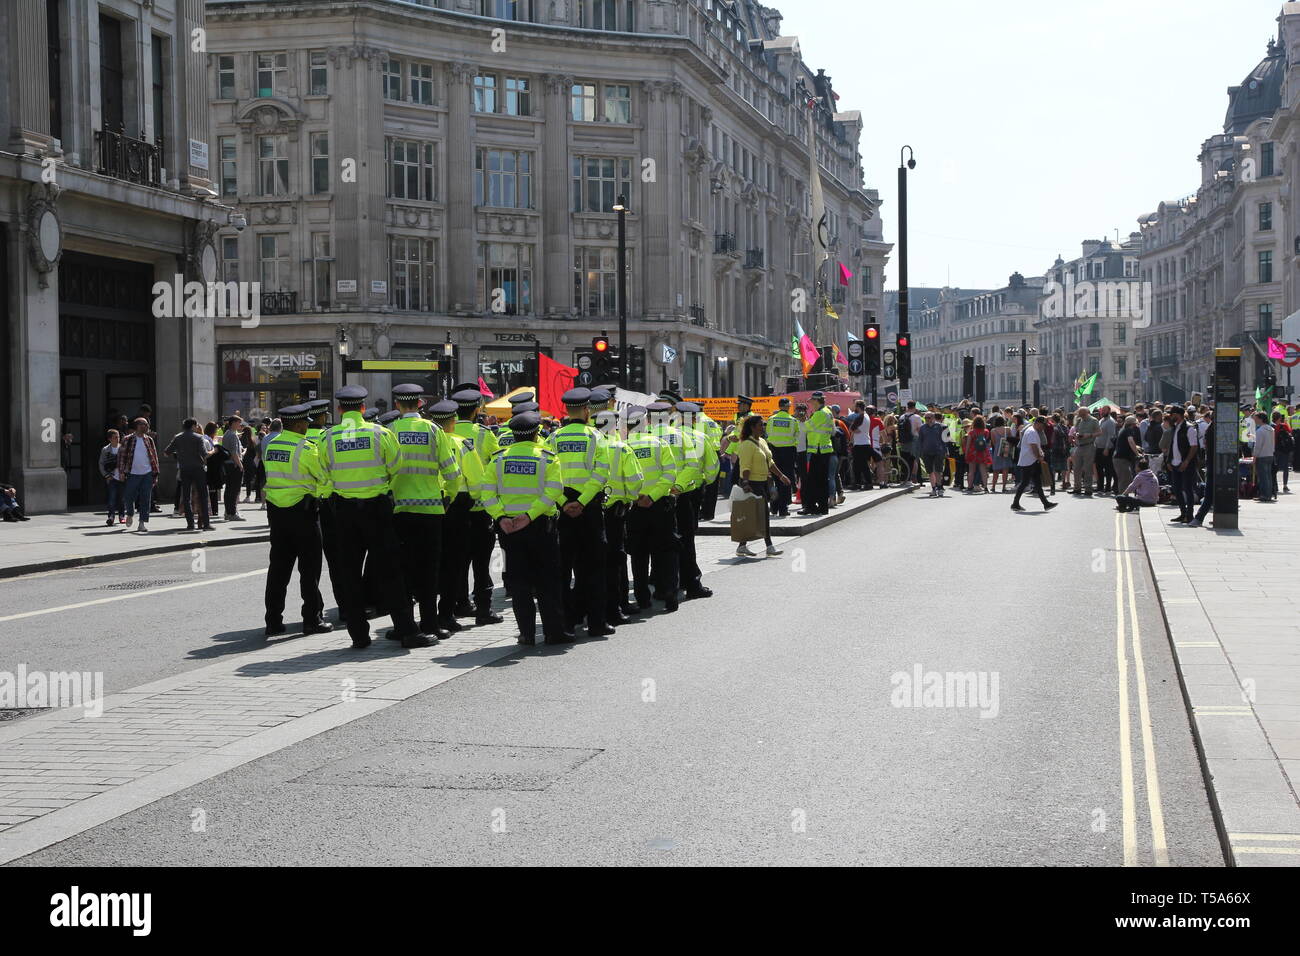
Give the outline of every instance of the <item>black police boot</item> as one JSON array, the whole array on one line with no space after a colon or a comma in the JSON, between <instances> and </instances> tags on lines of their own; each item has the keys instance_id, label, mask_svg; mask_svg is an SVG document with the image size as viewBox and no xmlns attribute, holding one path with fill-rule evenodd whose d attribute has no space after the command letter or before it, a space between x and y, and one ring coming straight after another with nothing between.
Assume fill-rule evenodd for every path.
<instances>
[{"instance_id":1,"label":"black police boot","mask_svg":"<svg viewBox=\"0 0 1300 956\"><path fill-rule=\"evenodd\" d=\"M586 633L589 638L609 637L615 634L615 629L607 624L603 624L595 627L587 626Z\"/></svg>"},{"instance_id":2,"label":"black police boot","mask_svg":"<svg viewBox=\"0 0 1300 956\"><path fill-rule=\"evenodd\" d=\"M713 593L712 590L702 585L699 585L686 591L686 598L689 600L712 597Z\"/></svg>"},{"instance_id":3,"label":"black police boot","mask_svg":"<svg viewBox=\"0 0 1300 956\"><path fill-rule=\"evenodd\" d=\"M536 638L535 635L525 635L521 634L517 640L518 645L531 646L535 646L536 642Z\"/></svg>"},{"instance_id":4,"label":"black police boot","mask_svg":"<svg viewBox=\"0 0 1300 956\"><path fill-rule=\"evenodd\" d=\"M572 643L576 638L576 634L572 629L567 629L558 636L545 637L545 644L565 644Z\"/></svg>"},{"instance_id":5,"label":"black police boot","mask_svg":"<svg viewBox=\"0 0 1300 956\"><path fill-rule=\"evenodd\" d=\"M489 608L475 612L475 625L499 624L504 621L504 617Z\"/></svg>"},{"instance_id":6,"label":"black police boot","mask_svg":"<svg viewBox=\"0 0 1300 956\"><path fill-rule=\"evenodd\" d=\"M456 605L453 612L456 617L465 617L474 615L475 611L472 605L467 601L463 601Z\"/></svg>"},{"instance_id":7,"label":"black police boot","mask_svg":"<svg viewBox=\"0 0 1300 956\"><path fill-rule=\"evenodd\" d=\"M624 625L630 623L632 619L617 606L606 609L606 619L608 624L615 626Z\"/></svg>"},{"instance_id":8,"label":"black police boot","mask_svg":"<svg viewBox=\"0 0 1300 956\"><path fill-rule=\"evenodd\" d=\"M327 621L322 620L309 624L304 624L302 634L309 635L321 633L328 633L334 631L334 625Z\"/></svg>"},{"instance_id":9,"label":"black police boot","mask_svg":"<svg viewBox=\"0 0 1300 956\"><path fill-rule=\"evenodd\" d=\"M462 629L463 626L452 617L440 617L435 621L435 626L450 633L454 633Z\"/></svg>"},{"instance_id":10,"label":"black police boot","mask_svg":"<svg viewBox=\"0 0 1300 956\"><path fill-rule=\"evenodd\" d=\"M401 643L402 648L407 649L430 647L434 645L435 641L425 634L417 633L402 638Z\"/></svg>"},{"instance_id":11,"label":"black police boot","mask_svg":"<svg viewBox=\"0 0 1300 956\"><path fill-rule=\"evenodd\" d=\"M282 623L267 623L265 627L264 634L267 636L274 636L286 633L286 626Z\"/></svg>"}]
</instances>

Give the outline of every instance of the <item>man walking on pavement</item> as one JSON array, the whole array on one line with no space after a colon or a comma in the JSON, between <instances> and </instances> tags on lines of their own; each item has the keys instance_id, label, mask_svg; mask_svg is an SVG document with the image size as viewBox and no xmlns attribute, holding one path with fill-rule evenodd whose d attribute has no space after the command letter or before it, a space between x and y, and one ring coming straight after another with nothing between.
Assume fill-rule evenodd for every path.
<instances>
[{"instance_id":1,"label":"man walking on pavement","mask_svg":"<svg viewBox=\"0 0 1300 956\"><path fill-rule=\"evenodd\" d=\"M183 424L183 430L173 437L163 452L177 460L179 475L178 501L182 503L188 530L211 530L206 479L206 470L209 447L202 433L197 430L197 420L188 417ZM197 523L194 507L195 500L200 504L200 516Z\"/></svg>"},{"instance_id":2,"label":"man walking on pavement","mask_svg":"<svg viewBox=\"0 0 1300 956\"><path fill-rule=\"evenodd\" d=\"M1016 511L1026 511L1020 504L1020 500L1025 490L1031 488L1041 502L1045 512L1055 508L1058 504L1048 501L1043 489L1042 479L1044 454L1043 449L1043 435L1046 429L1046 417L1038 414L1020 436L1018 464L1020 473L1011 510Z\"/></svg>"},{"instance_id":3,"label":"man walking on pavement","mask_svg":"<svg viewBox=\"0 0 1300 956\"><path fill-rule=\"evenodd\" d=\"M245 450L240 438L243 422L240 416L236 415L227 420L221 444L228 456L223 468L224 498L224 516L227 521L245 521L238 513L239 494L243 479L243 458Z\"/></svg>"},{"instance_id":4,"label":"man walking on pavement","mask_svg":"<svg viewBox=\"0 0 1300 956\"><path fill-rule=\"evenodd\" d=\"M346 386L335 393L342 419L323 435L324 454L338 531L341 563L342 610L354 648L367 648L371 642L365 607L362 555L375 562L384 605L392 617L395 636L405 648L431 647L432 641L417 629L400 566L395 559L399 546L393 524L391 482L401 463L396 435L379 425L363 421L367 390L360 386Z\"/></svg>"},{"instance_id":5,"label":"man walking on pavement","mask_svg":"<svg viewBox=\"0 0 1300 956\"><path fill-rule=\"evenodd\" d=\"M401 457L397 475L393 478L394 524L400 544L403 573L420 614L418 625L421 632L439 639L450 636L449 632L437 627L440 557L447 490L456 488L460 475L459 465L452 443L454 439L420 415L424 388L417 384L401 384L392 389L399 417L388 426L396 436Z\"/></svg>"},{"instance_id":6,"label":"man walking on pavement","mask_svg":"<svg viewBox=\"0 0 1300 956\"><path fill-rule=\"evenodd\" d=\"M141 417L134 420L134 432L123 440L118 455L118 472L125 478L126 528L131 529L134 510L139 512L139 532L148 533L147 522L150 515L152 492L159 470L155 443L148 433L149 424L147 419Z\"/></svg>"},{"instance_id":7,"label":"man walking on pavement","mask_svg":"<svg viewBox=\"0 0 1300 956\"><path fill-rule=\"evenodd\" d=\"M329 478L320 460L317 445L306 439L310 409L305 403L281 408L278 413L284 429L262 449L267 478L265 489L270 537L270 556L265 591L265 635L274 636L287 632L283 620L287 588L296 564L298 570L304 635L331 632L334 625L322 619L323 601L319 588L323 554L317 511L320 490L328 486Z\"/></svg>"}]
</instances>

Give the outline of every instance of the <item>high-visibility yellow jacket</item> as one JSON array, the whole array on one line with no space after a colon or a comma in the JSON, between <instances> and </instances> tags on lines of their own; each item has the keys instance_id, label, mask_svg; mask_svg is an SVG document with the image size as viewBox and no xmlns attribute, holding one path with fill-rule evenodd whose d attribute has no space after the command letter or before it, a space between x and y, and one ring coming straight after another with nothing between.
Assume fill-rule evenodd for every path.
<instances>
[{"instance_id":1,"label":"high-visibility yellow jacket","mask_svg":"<svg viewBox=\"0 0 1300 956\"><path fill-rule=\"evenodd\" d=\"M445 514L444 497L453 493L460 479L460 465L453 444L455 439L416 413L409 413L393 422L390 430L396 435L401 455L400 467L392 483L395 511L425 514Z\"/></svg>"},{"instance_id":2,"label":"high-visibility yellow jacket","mask_svg":"<svg viewBox=\"0 0 1300 956\"><path fill-rule=\"evenodd\" d=\"M605 443L609 461L609 476L606 487L606 508L618 503L629 503L636 500L641 493L643 482L643 474L637 457L626 442L615 434L605 436Z\"/></svg>"},{"instance_id":3,"label":"high-visibility yellow jacket","mask_svg":"<svg viewBox=\"0 0 1300 956\"><path fill-rule=\"evenodd\" d=\"M585 506L603 491L609 479L610 460L608 450L597 431L582 421L567 421L547 439L547 445L556 455L559 461L564 486L577 492L577 501Z\"/></svg>"},{"instance_id":4,"label":"high-visibility yellow jacket","mask_svg":"<svg viewBox=\"0 0 1300 956\"><path fill-rule=\"evenodd\" d=\"M811 414L806 424L807 449L810 454L821 453L832 453L832 437L835 424L833 415L829 408L823 407Z\"/></svg>"},{"instance_id":5,"label":"high-visibility yellow jacket","mask_svg":"<svg viewBox=\"0 0 1300 956\"><path fill-rule=\"evenodd\" d=\"M680 458L667 443L658 436L645 431L638 431L628 437L627 445L637 460L642 474L641 492L656 502L669 495L677 479Z\"/></svg>"},{"instance_id":6,"label":"high-visibility yellow jacket","mask_svg":"<svg viewBox=\"0 0 1300 956\"><path fill-rule=\"evenodd\" d=\"M390 492L391 480L399 468L400 454L396 437L392 432L374 423L365 423L360 412L350 411L343 414L339 423L327 430L322 441L325 465L334 494L347 498L373 498Z\"/></svg>"},{"instance_id":7,"label":"high-visibility yellow jacket","mask_svg":"<svg viewBox=\"0 0 1300 956\"><path fill-rule=\"evenodd\" d=\"M564 503L565 498L560 466L557 456L546 447L534 441L517 441L498 451L485 469L480 490L484 507L493 520L525 514L534 520L543 516L556 514L558 506Z\"/></svg>"},{"instance_id":8,"label":"high-visibility yellow jacket","mask_svg":"<svg viewBox=\"0 0 1300 956\"><path fill-rule=\"evenodd\" d=\"M770 448L792 448L797 445L800 422L787 412L777 411L766 421L766 440Z\"/></svg>"},{"instance_id":9,"label":"high-visibility yellow jacket","mask_svg":"<svg viewBox=\"0 0 1300 956\"><path fill-rule=\"evenodd\" d=\"M290 507L297 504L306 496L318 497L322 488L329 488L329 478L319 459L317 446L303 435L290 431L283 431L262 447L262 458L266 474L265 495L268 503L279 508Z\"/></svg>"},{"instance_id":10,"label":"high-visibility yellow jacket","mask_svg":"<svg viewBox=\"0 0 1300 956\"><path fill-rule=\"evenodd\" d=\"M470 448L475 451L481 466L485 466L492 458L499 448L497 436L489 429L470 420L457 420L455 427L455 434L468 443ZM467 482L471 487L467 488L476 500L471 510L476 511L484 510L478 499L477 489L478 483L472 480L472 475ZM462 462L462 470L468 471ZM477 469L481 476L482 468Z\"/></svg>"}]
</instances>

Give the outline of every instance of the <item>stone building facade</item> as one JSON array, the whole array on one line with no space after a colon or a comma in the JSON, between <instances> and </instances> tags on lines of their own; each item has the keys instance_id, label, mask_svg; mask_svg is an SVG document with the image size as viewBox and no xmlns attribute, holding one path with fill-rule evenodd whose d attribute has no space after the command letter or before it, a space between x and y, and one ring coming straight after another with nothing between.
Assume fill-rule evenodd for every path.
<instances>
[{"instance_id":1,"label":"stone building facade","mask_svg":"<svg viewBox=\"0 0 1300 956\"><path fill-rule=\"evenodd\" d=\"M1068 262L1059 257L1047 273L1035 325L1038 332L1040 400L1044 406L1074 409L1076 383L1081 375L1099 375L1088 402L1107 397L1122 405L1131 405L1139 393L1136 336L1147 320L1139 267L1143 236L1136 232L1118 246L1107 240L1084 240L1081 256Z\"/></svg>"},{"instance_id":2,"label":"stone building facade","mask_svg":"<svg viewBox=\"0 0 1300 956\"><path fill-rule=\"evenodd\" d=\"M206 57L191 49L203 24L203 0L9 0L0 6L0 131L0 297L5 304L4 335L0 337L0 388L8 401L0 420L0 477L15 484L29 511L39 512L104 501L106 489L95 464L114 410L132 416L146 403L160 432L174 430L184 414L212 414L215 405L214 332L210 318L155 315L152 284L215 275L216 257L211 235L227 213L214 204L209 174Z\"/></svg>"},{"instance_id":3,"label":"stone building facade","mask_svg":"<svg viewBox=\"0 0 1300 956\"><path fill-rule=\"evenodd\" d=\"M598 333L617 334L617 198L625 195L631 384L653 390L674 379L689 393L763 392L791 371L792 292L813 287L806 109L811 100L831 243L825 298L840 320L818 315L814 298L799 319L820 344L845 343L867 315L881 312L881 278L890 246L882 238L876 192L866 188L859 152L863 114L839 109L830 77L805 65L797 38L780 35L780 13L747 0L552 0L446 0L421 4L371 0L209 0L207 6L215 179L223 199L248 216L247 231L222 230L219 245L226 279L257 280L271 305L255 328L220 319L216 351L220 410L264 411L296 394L304 367L322 372L316 384L326 395L341 382L340 338L351 358L400 359L453 352L438 380L484 380L495 391L534 382L534 348L573 364ZM357 379L382 399L404 375L365 373ZM837 284L838 261L854 274L848 288Z\"/></svg>"}]
</instances>

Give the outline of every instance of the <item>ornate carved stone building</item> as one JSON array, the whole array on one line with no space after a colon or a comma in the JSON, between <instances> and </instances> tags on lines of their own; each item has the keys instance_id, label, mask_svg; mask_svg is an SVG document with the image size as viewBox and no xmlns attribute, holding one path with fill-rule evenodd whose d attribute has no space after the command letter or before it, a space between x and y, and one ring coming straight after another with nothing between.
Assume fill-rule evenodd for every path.
<instances>
[{"instance_id":1,"label":"ornate carved stone building","mask_svg":"<svg viewBox=\"0 0 1300 956\"><path fill-rule=\"evenodd\" d=\"M214 413L214 334L210 319L154 316L152 283L181 274L199 280L204 263L215 274L214 219L225 214L210 201L206 56L192 50L195 30L203 25L203 0L8 0L0 6L0 205L0 299L4 301L5 328L0 340L0 392L8 402L0 424L0 479L14 482L30 511L46 511L104 500L104 484L95 465L112 411L134 416L143 402L152 406L159 431L174 430L184 415Z\"/></svg>"},{"instance_id":2,"label":"ornate carved stone building","mask_svg":"<svg viewBox=\"0 0 1300 956\"><path fill-rule=\"evenodd\" d=\"M628 314L632 381L651 391L674 379L690 393L761 392L791 370L792 291L813 288L806 106L811 101L832 246L825 297L840 319L821 318L819 343L839 342L881 307L881 278L889 247L882 239L876 191L865 188L859 153L863 116L840 109L829 76L805 66L797 38L780 36L780 13L747 0L537 0L446 0L421 4L372 0L208 0L214 175L222 196L248 216L247 231L222 230L220 244L225 278L261 281L263 295L278 293L256 328L219 322L220 409L266 409L297 391L299 369L318 368L326 393L341 382L340 337L352 358L420 358L451 343L454 381L482 376L494 391L533 381L533 348L571 364L599 332L617 330L617 200L626 196ZM402 376L363 373L359 380L381 399ZM848 287L838 284L837 260L854 274ZM813 334L812 302L801 323Z\"/></svg>"}]
</instances>

